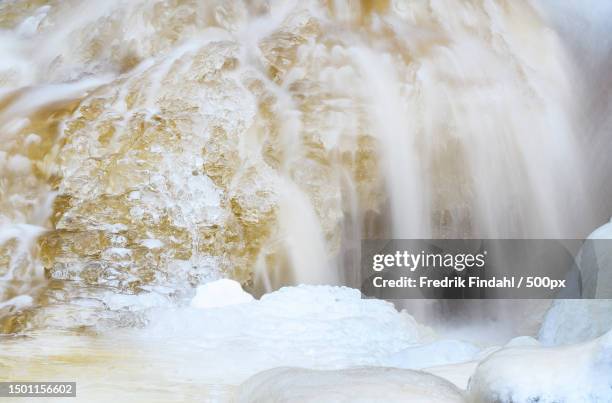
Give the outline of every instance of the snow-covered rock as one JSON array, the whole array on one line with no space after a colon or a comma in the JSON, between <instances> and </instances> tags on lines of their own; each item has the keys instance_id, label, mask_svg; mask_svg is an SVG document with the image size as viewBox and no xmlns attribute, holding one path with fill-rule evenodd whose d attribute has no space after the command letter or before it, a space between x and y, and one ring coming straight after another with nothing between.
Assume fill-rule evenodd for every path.
<instances>
[{"instance_id":1,"label":"snow-covered rock","mask_svg":"<svg viewBox=\"0 0 612 403\"><path fill-rule=\"evenodd\" d=\"M285 366L319 369L335 369L356 366L380 366L394 353L423 342L425 333L428 338L430 330L421 328L411 316L404 312L398 312L390 302L372 299L362 299L359 290L343 287L302 285L295 287L286 287L251 302L217 307L213 309L198 309L190 307L162 308L148 312L148 325L144 332L145 338L170 340L189 353L189 361L180 365L195 365L194 370L205 376L223 383L238 383L260 371Z\"/></svg>"},{"instance_id":2,"label":"snow-covered rock","mask_svg":"<svg viewBox=\"0 0 612 403\"><path fill-rule=\"evenodd\" d=\"M585 241L577 257L577 262L581 273L583 294L586 298L612 298L612 221L592 232Z\"/></svg>"},{"instance_id":3,"label":"snow-covered rock","mask_svg":"<svg viewBox=\"0 0 612 403\"><path fill-rule=\"evenodd\" d=\"M253 296L243 290L239 282L229 279L221 279L197 286L195 297L191 300L191 306L195 308L215 308L246 303L254 301Z\"/></svg>"},{"instance_id":4,"label":"snow-covered rock","mask_svg":"<svg viewBox=\"0 0 612 403\"><path fill-rule=\"evenodd\" d=\"M603 403L612 401L612 331L599 338L587 343L558 347L542 347L530 346L505 348L493 354L479 364L469 383L469 400L476 403L529 403L533 402L544 403L562 402L583 403Z\"/></svg>"},{"instance_id":5,"label":"snow-covered rock","mask_svg":"<svg viewBox=\"0 0 612 403\"><path fill-rule=\"evenodd\" d=\"M330 371L321 371L298 368L276 368L256 375L243 384L239 389L237 401L241 403L288 402L296 403L319 402L333 403L338 402L400 402L423 403L458 403L465 402L463 393L451 383L441 378L423 372L401 369L378 367L367 367Z\"/></svg>"},{"instance_id":6,"label":"snow-covered rock","mask_svg":"<svg viewBox=\"0 0 612 403\"><path fill-rule=\"evenodd\" d=\"M539 339L543 344L550 345L566 344L584 342L600 336L612 329L612 221L592 232L584 243L577 257L577 262L582 278L582 290L584 298L597 298L595 299L571 300L567 299L557 300L551 306L542 324L539 334Z\"/></svg>"},{"instance_id":7,"label":"snow-covered rock","mask_svg":"<svg viewBox=\"0 0 612 403\"><path fill-rule=\"evenodd\" d=\"M542 325L539 335L539 340L546 345L555 345L577 343L591 340L600 336L612 328L612 300L557 300L552 305Z\"/></svg>"}]
</instances>

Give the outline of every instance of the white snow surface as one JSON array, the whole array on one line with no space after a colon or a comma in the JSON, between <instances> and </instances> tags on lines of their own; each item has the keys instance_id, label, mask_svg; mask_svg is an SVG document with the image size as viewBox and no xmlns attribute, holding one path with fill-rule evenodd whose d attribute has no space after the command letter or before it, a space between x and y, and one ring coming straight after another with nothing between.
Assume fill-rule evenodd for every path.
<instances>
[{"instance_id":1,"label":"white snow surface","mask_svg":"<svg viewBox=\"0 0 612 403\"><path fill-rule=\"evenodd\" d=\"M255 299L248 293L244 291L239 283L233 280L227 279L221 279L198 286L195 297L191 300L191 306L195 308L214 308L239 304L251 302Z\"/></svg>"},{"instance_id":2,"label":"white snow surface","mask_svg":"<svg viewBox=\"0 0 612 403\"><path fill-rule=\"evenodd\" d=\"M597 403L612 402L612 331L602 337L586 343L557 347L545 347L529 346L504 348L492 354L479 364L469 383L469 402L478 403L496 402L501 403L528 403L532 402L545 403L561 402L584 403Z\"/></svg>"},{"instance_id":3,"label":"white snow surface","mask_svg":"<svg viewBox=\"0 0 612 403\"><path fill-rule=\"evenodd\" d=\"M149 324L137 337L172 340L177 358L185 353L184 366L190 366L202 376L220 383L239 383L258 372L280 366L303 367L318 369L335 369L356 366L381 366L394 353L430 340L431 330L420 326L406 312L398 312L392 304L381 300L362 299L359 290L343 287L302 285L294 287L286 287L249 302L230 304L236 298L223 293L229 289L242 296L234 286L226 287L224 282L215 285L222 294L219 306L202 309L193 306L206 306L212 291L201 288L189 307L158 308L148 312Z\"/></svg>"}]
</instances>

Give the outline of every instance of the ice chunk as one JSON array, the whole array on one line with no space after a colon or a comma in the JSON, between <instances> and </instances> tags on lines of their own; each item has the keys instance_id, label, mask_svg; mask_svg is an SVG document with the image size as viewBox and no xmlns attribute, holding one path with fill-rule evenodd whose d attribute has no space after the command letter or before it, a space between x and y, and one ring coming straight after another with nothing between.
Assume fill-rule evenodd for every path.
<instances>
[{"instance_id":1,"label":"ice chunk","mask_svg":"<svg viewBox=\"0 0 612 403\"><path fill-rule=\"evenodd\" d=\"M279 402L381 402L446 403L465 402L462 392L450 382L436 376L422 372L403 369L376 367L366 367L329 371L322 371L297 368L276 368L256 375L243 384L238 391L237 401L243 403L268 402L272 401Z\"/></svg>"},{"instance_id":2,"label":"ice chunk","mask_svg":"<svg viewBox=\"0 0 612 403\"><path fill-rule=\"evenodd\" d=\"M559 347L540 347L530 346L505 348L493 354L479 365L469 384L469 394L472 402L526 403L531 402L547 403L558 402L588 403L612 401L612 331L604 336L588 343Z\"/></svg>"},{"instance_id":3,"label":"ice chunk","mask_svg":"<svg viewBox=\"0 0 612 403\"><path fill-rule=\"evenodd\" d=\"M191 306L195 308L214 308L246 303L253 301L254 299L251 295L244 291L239 283L233 280L227 279L221 279L209 283L198 286L196 295L191 302Z\"/></svg>"}]
</instances>

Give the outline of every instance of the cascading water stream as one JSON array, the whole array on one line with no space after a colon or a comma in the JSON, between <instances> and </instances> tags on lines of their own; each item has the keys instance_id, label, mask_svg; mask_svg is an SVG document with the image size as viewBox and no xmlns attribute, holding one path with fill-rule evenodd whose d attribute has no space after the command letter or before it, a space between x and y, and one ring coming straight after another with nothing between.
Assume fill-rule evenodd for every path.
<instances>
[{"instance_id":1,"label":"cascading water stream","mask_svg":"<svg viewBox=\"0 0 612 403\"><path fill-rule=\"evenodd\" d=\"M556 38L531 8L521 3L501 6L487 1L480 8L448 2L432 3L428 10L420 3L389 2L372 5L338 2L327 8L318 3L188 4L162 14L164 5L117 2L92 11L83 3L86 19L63 3L44 5L7 23L14 28L2 34L15 42L3 71L22 75L10 84L34 86L19 95L5 95L2 115L4 136L12 137L5 147L7 180L23 174L31 176L40 197L59 192L49 224L42 218L8 218L24 211L14 203L3 208L6 225L34 225L56 230L39 241L50 275L136 292L174 284L182 278L192 285L209 276L229 275L267 290L289 283L337 283L340 277L353 278L336 265L359 248L344 245L343 226L355 227L359 237L569 237L584 234L587 229L570 221L571 211L589 212L590 198L577 197L586 179L574 133L568 84L573 74ZM61 102L68 106L55 132L42 142L48 151L33 152L31 157L18 154L36 126L58 114L44 110ZM37 43L45 51L37 55L41 71L18 71L24 59L15 49L32 52ZM42 231L20 241L11 268L24 260L18 257ZM101 43L129 25L130 41ZM158 157L168 146L159 139L165 135L177 144L172 157ZM90 249L70 237L102 237ZM5 199L22 197L19 184L5 192ZM183 93L168 87L177 79L187 83ZM178 35L166 29L181 23ZM5 94L15 94L6 80ZM45 65L55 72L45 78ZM234 113L238 124L226 120ZM38 167L36 172L26 173L31 165ZM93 32L76 39L85 29ZM464 13L447 14L454 8Z\"/></svg>"}]
</instances>

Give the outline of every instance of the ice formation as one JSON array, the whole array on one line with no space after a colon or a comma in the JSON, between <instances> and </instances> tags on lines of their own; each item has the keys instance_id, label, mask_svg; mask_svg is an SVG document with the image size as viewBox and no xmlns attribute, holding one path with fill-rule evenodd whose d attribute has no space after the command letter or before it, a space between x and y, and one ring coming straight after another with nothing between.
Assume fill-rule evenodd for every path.
<instances>
[{"instance_id":1,"label":"ice formation","mask_svg":"<svg viewBox=\"0 0 612 403\"><path fill-rule=\"evenodd\" d=\"M191 355L197 361L216 362L215 367L210 369L215 378L241 379L240 376L249 376L259 371L280 366L292 366L330 369L358 365L381 365L391 354L431 338L431 331L417 324L411 316L404 312L398 312L391 303L377 300L363 300L358 290L342 287L301 285L296 287L286 287L263 296L258 300L208 309L192 308L201 300L199 296L194 297L191 307L150 310L148 317L149 324L144 331L144 339L180 341L183 346L191 346Z\"/></svg>"}]
</instances>

